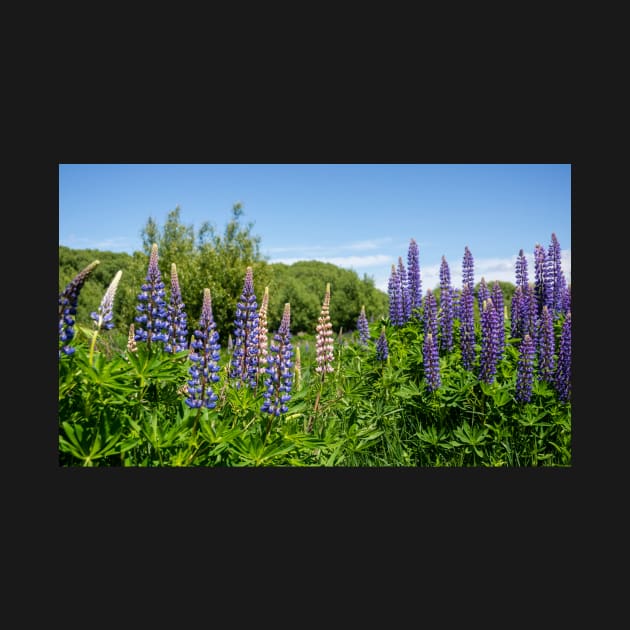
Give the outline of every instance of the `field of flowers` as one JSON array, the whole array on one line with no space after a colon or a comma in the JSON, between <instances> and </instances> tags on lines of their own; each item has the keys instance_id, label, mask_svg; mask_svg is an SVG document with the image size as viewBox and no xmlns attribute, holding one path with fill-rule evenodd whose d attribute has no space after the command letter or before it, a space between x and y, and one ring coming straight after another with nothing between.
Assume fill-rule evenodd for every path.
<instances>
[{"instance_id":1,"label":"field of flowers","mask_svg":"<svg viewBox=\"0 0 630 630\"><path fill-rule=\"evenodd\" d=\"M268 331L268 287L259 302L254 290L252 267L248 267L234 315L233 338L219 339L212 307L212 287L204 288L202 309L192 320L182 300L176 264L172 263L168 290L158 267L158 245L152 246L145 283L139 288L136 318L122 334L112 329L116 292L123 270L116 272L88 328L74 322L81 290L100 261L84 267L59 295L59 462L61 466L173 467L178 466L355 466L368 467L571 466L571 291L560 266L560 246L554 233L548 248L535 245L532 281L522 249L515 260L515 291L508 305L498 282L474 284L474 259L468 247L464 247L461 288L451 286L449 263L442 257L439 290L423 292L417 243L411 238L405 264L402 255L391 269L388 288L390 316L369 323L364 307L357 315L356 330L334 335L329 315L335 304L330 284L322 288L322 309L311 336L291 337L291 303L285 303L278 330Z\"/></svg>"}]
</instances>

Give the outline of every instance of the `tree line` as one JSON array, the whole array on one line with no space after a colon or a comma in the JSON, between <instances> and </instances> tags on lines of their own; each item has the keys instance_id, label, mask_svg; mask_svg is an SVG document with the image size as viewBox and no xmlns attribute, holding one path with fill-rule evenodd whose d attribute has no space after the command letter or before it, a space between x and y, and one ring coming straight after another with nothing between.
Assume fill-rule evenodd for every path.
<instances>
[{"instance_id":1,"label":"tree line","mask_svg":"<svg viewBox=\"0 0 630 630\"><path fill-rule=\"evenodd\" d=\"M236 305L242 291L247 266L253 267L254 289L260 306L265 287L269 287L268 323L270 331L275 331L280 324L284 303L291 302L291 330L292 334L314 334L327 282L331 288L331 319L335 332L355 330L360 309L364 304L368 320L375 321L388 315L388 296L374 286L374 280L365 274L361 279L356 272L318 261L300 261L291 265L267 262L260 252L260 237L252 233L253 222L242 222L243 208L236 203L222 232L206 220L198 229L182 223L179 206L169 212L162 227L151 216L141 231L143 251L130 254L88 249L74 249L59 245L59 292L94 259L100 262L81 291L76 318L77 324L91 327L90 312L96 311L109 284L120 268L123 272L116 295L114 314L115 329L120 336L125 335L136 314L137 296L146 276L150 251L153 243L158 244L159 266L166 289L170 292L171 263L175 263L191 332L200 315L204 288L211 288L213 311L222 346L227 344L228 336L232 334Z\"/></svg>"}]
</instances>

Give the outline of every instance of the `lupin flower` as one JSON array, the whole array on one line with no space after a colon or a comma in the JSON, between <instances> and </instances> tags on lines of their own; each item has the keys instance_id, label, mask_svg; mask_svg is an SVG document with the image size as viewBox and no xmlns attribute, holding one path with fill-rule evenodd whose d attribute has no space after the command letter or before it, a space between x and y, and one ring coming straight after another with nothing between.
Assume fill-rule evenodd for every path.
<instances>
[{"instance_id":1,"label":"lupin flower","mask_svg":"<svg viewBox=\"0 0 630 630\"><path fill-rule=\"evenodd\" d=\"M259 341L258 370L259 374L264 374L266 371L268 356L268 322L267 317L268 311L269 289L266 285L259 312L259 330L258 337Z\"/></svg>"},{"instance_id":2,"label":"lupin flower","mask_svg":"<svg viewBox=\"0 0 630 630\"><path fill-rule=\"evenodd\" d=\"M571 359L572 355L571 342L571 310L566 315L562 325L557 365L554 382L558 394L561 401L566 402L570 401L571 389Z\"/></svg>"},{"instance_id":3,"label":"lupin flower","mask_svg":"<svg viewBox=\"0 0 630 630\"><path fill-rule=\"evenodd\" d=\"M360 314L357 321L357 327L359 334L359 342L363 345L367 345L369 338L369 326L365 310L364 304L361 309Z\"/></svg>"},{"instance_id":4,"label":"lupin flower","mask_svg":"<svg viewBox=\"0 0 630 630\"><path fill-rule=\"evenodd\" d=\"M398 276L400 284L403 321L406 322L411 318L411 297L408 288L408 275L403 262L402 257L398 256Z\"/></svg>"},{"instance_id":5,"label":"lupin flower","mask_svg":"<svg viewBox=\"0 0 630 630\"><path fill-rule=\"evenodd\" d=\"M382 327L380 335L376 343L376 359L383 362L387 360L389 352L387 340L385 332L385 327Z\"/></svg>"},{"instance_id":6,"label":"lupin flower","mask_svg":"<svg viewBox=\"0 0 630 630\"><path fill-rule=\"evenodd\" d=\"M526 333L520 345L517 368L516 399L520 402L526 403L530 401L532 392L533 378L533 370L535 354L535 346L531 336Z\"/></svg>"},{"instance_id":7,"label":"lupin flower","mask_svg":"<svg viewBox=\"0 0 630 630\"><path fill-rule=\"evenodd\" d=\"M439 359L437 345L437 340L430 332L425 335L423 345L423 355L424 371L427 381L428 390L432 392L440 387L441 381ZM425 303L425 311L426 309L426 301Z\"/></svg>"},{"instance_id":8,"label":"lupin flower","mask_svg":"<svg viewBox=\"0 0 630 630\"><path fill-rule=\"evenodd\" d=\"M316 340L316 359L317 365L314 371L321 373L323 381L325 374L335 371L332 365L333 359L333 338L332 327L329 310L330 300L330 283L327 283L320 316L318 320Z\"/></svg>"},{"instance_id":9,"label":"lupin flower","mask_svg":"<svg viewBox=\"0 0 630 630\"><path fill-rule=\"evenodd\" d=\"M268 365L266 372L268 376L265 381L264 402L260 410L276 416L288 411L287 403L290 401L293 376L292 368L293 364L291 360L293 356L290 328L290 303L285 303L283 315L278 331L274 336L273 341L270 346L270 353L268 357Z\"/></svg>"},{"instance_id":10,"label":"lupin flower","mask_svg":"<svg viewBox=\"0 0 630 630\"><path fill-rule=\"evenodd\" d=\"M474 261L471 253L467 245L465 249L462 266L462 286L468 285L471 290L471 295L474 294Z\"/></svg>"},{"instance_id":11,"label":"lupin flower","mask_svg":"<svg viewBox=\"0 0 630 630\"><path fill-rule=\"evenodd\" d=\"M424 306L422 314L424 325L424 334L431 334L437 345L438 337L437 306L435 296L431 290L432 289L427 289L426 295L423 302Z\"/></svg>"},{"instance_id":12,"label":"lupin flower","mask_svg":"<svg viewBox=\"0 0 630 630\"><path fill-rule=\"evenodd\" d=\"M552 383L555 369L554 362L555 346L553 318L547 305L544 304L540 321L540 326L538 348L538 379Z\"/></svg>"},{"instance_id":13,"label":"lupin flower","mask_svg":"<svg viewBox=\"0 0 630 630\"><path fill-rule=\"evenodd\" d=\"M122 270L119 270L115 275L106 292L98 308L98 312L93 312L89 315L94 322L97 331L104 329L109 330L113 328L113 305L115 296L122 274Z\"/></svg>"},{"instance_id":14,"label":"lupin flower","mask_svg":"<svg viewBox=\"0 0 630 630\"><path fill-rule=\"evenodd\" d=\"M473 303L474 299L472 290L469 284L464 284L461 294L460 303L460 343L463 367L467 370L472 370L475 358L475 350L474 346L475 340Z\"/></svg>"},{"instance_id":15,"label":"lupin flower","mask_svg":"<svg viewBox=\"0 0 630 630\"><path fill-rule=\"evenodd\" d=\"M472 370L475 357L474 344L475 340L474 319L474 264L473 257L467 245L465 249L462 265L462 289L460 301L460 342L462 354L462 361L465 369Z\"/></svg>"},{"instance_id":16,"label":"lupin flower","mask_svg":"<svg viewBox=\"0 0 630 630\"><path fill-rule=\"evenodd\" d=\"M559 316L563 309L564 303L563 291L566 284L561 267L561 247L554 232L551 236L551 242L549 246L547 260L549 289L548 302L547 302L555 317Z\"/></svg>"},{"instance_id":17,"label":"lupin flower","mask_svg":"<svg viewBox=\"0 0 630 630\"><path fill-rule=\"evenodd\" d=\"M301 347L297 346L295 352L295 360L294 367L295 383L296 391L299 391L301 388L301 357L300 348Z\"/></svg>"},{"instance_id":18,"label":"lupin flower","mask_svg":"<svg viewBox=\"0 0 630 630\"><path fill-rule=\"evenodd\" d=\"M411 314L418 316L422 306L422 294L421 279L419 261L419 250L416 241L412 238L409 245L407 260L407 289L409 296L411 310Z\"/></svg>"},{"instance_id":19,"label":"lupin flower","mask_svg":"<svg viewBox=\"0 0 630 630\"><path fill-rule=\"evenodd\" d=\"M215 407L218 397L211 385L219 381L219 368L220 352L219 337L213 317L210 288L204 288L204 293L201 314L198 327L193 334L194 339L191 341L189 359L192 363L189 369L190 378L187 382L185 403L192 408L199 408L204 407L211 409Z\"/></svg>"},{"instance_id":20,"label":"lupin flower","mask_svg":"<svg viewBox=\"0 0 630 630\"><path fill-rule=\"evenodd\" d=\"M479 285L477 289L477 293L479 312L481 312L483 308L483 304L486 300L490 298L490 293L486 282L483 276L480 281Z\"/></svg>"},{"instance_id":21,"label":"lupin flower","mask_svg":"<svg viewBox=\"0 0 630 630\"><path fill-rule=\"evenodd\" d=\"M115 275L106 292L98 308L98 312L92 312L90 316L94 322L95 329L90 346L89 357L89 363L92 364L98 332L102 329L109 329L113 328L113 307L116 291L122 275L122 270L119 270Z\"/></svg>"},{"instance_id":22,"label":"lupin flower","mask_svg":"<svg viewBox=\"0 0 630 630\"><path fill-rule=\"evenodd\" d=\"M489 384L493 383L496 372L496 368L498 356L498 350L497 335L498 321L496 309L490 297L483 301L483 303L480 315L481 333L481 343L480 372L479 379L484 382Z\"/></svg>"},{"instance_id":23,"label":"lupin flower","mask_svg":"<svg viewBox=\"0 0 630 630\"><path fill-rule=\"evenodd\" d=\"M550 289L549 285L548 268L546 261L545 249L540 244L536 244L534 250L534 289L533 294L536 305L537 315L540 316L544 305L548 304Z\"/></svg>"},{"instance_id":24,"label":"lupin flower","mask_svg":"<svg viewBox=\"0 0 630 630\"><path fill-rule=\"evenodd\" d=\"M400 278L395 266L392 263L390 276L388 284L389 308L389 312L390 322L395 326L402 326L404 323L404 313L402 297L402 291L400 282Z\"/></svg>"},{"instance_id":25,"label":"lupin flower","mask_svg":"<svg viewBox=\"0 0 630 630\"><path fill-rule=\"evenodd\" d=\"M528 278L527 260L525 256L523 249L520 249L518 256L516 260L515 269L516 282L515 283L517 287L520 286L525 293L525 290L529 285Z\"/></svg>"},{"instance_id":26,"label":"lupin flower","mask_svg":"<svg viewBox=\"0 0 630 630\"><path fill-rule=\"evenodd\" d=\"M444 256L442 256L440 271L440 307L438 316L440 332L440 344L447 352L451 351L453 344L453 325L454 315L453 292L451 285L450 270L447 262Z\"/></svg>"},{"instance_id":27,"label":"lupin flower","mask_svg":"<svg viewBox=\"0 0 630 630\"><path fill-rule=\"evenodd\" d=\"M69 345L75 334L74 326L79 294L86 280L93 270L100 264L100 260L95 260L77 274L59 295L58 301L59 321L59 353L58 357L60 360L62 351L65 355L70 355L75 352L75 348Z\"/></svg>"},{"instance_id":28,"label":"lupin flower","mask_svg":"<svg viewBox=\"0 0 630 630\"><path fill-rule=\"evenodd\" d=\"M524 334L529 334L536 348L537 347L538 333L538 327L539 317L538 317L536 300L534 294L534 285L530 284L528 287L523 300L526 310L523 314L524 315L523 326L523 330Z\"/></svg>"},{"instance_id":29,"label":"lupin flower","mask_svg":"<svg viewBox=\"0 0 630 630\"><path fill-rule=\"evenodd\" d=\"M167 309L167 330L168 338L164 348L166 352L176 353L187 349L187 339L188 333L187 320L187 316L181 294L177 271L175 263L171 263L171 291L169 303Z\"/></svg>"},{"instance_id":30,"label":"lupin flower","mask_svg":"<svg viewBox=\"0 0 630 630\"><path fill-rule=\"evenodd\" d=\"M492 287L490 297L495 308L496 324L497 357L498 361L502 359L503 357L505 345L505 308L502 289L498 281L495 281Z\"/></svg>"},{"instance_id":31,"label":"lupin flower","mask_svg":"<svg viewBox=\"0 0 630 630\"><path fill-rule=\"evenodd\" d=\"M165 286L158 265L158 245L153 243L151 250L146 281L141 287L141 292L137 297L139 303L136 308L139 313L134 319L139 325L136 329L136 341L145 341L150 349L152 342L167 342L167 308L165 300Z\"/></svg>"},{"instance_id":32,"label":"lupin flower","mask_svg":"<svg viewBox=\"0 0 630 630\"><path fill-rule=\"evenodd\" d=\"M252 266L247 266L243 290L237 306L234 324L234 334L235 338L233 355L232 356L230 377L235 379L237 388L244 384L255 390L257 384L256 379L258 372L259 332L259 322L258 307L254 291Z\"/></svg>"},{"instance_id":33,"label":"lupin flower","mask_svg":"<svg viewBox=\"0 0 630 630\"><path fill-rule=\"evenodd\" d=\"M511 302L510 323L510 334L512 338L518 338L522 337L523 323L522 307L523 305L523 290L521 286L517 285L512 296Z\"/></svg>"},{"instance_id":34,"label":"lupin flower","mask_svg":"<svg viewBox=\"0 0 630 630\"><path fill-rule=\"evenodd\" d=\"M128 339L127 346L127 350L130 352L137 352L137 344L135 340L135 328L132 322L129 327Z\"/></svg>"}]
</instances>

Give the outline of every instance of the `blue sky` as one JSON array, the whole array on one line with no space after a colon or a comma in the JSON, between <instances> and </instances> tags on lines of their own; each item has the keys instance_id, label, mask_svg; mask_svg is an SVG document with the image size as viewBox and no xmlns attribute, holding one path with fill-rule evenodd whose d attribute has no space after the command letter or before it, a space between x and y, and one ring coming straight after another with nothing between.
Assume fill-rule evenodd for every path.
<instances>
[{"instance_id":1,"label":"blue sky","mask_svg":"<svg viewBox=\"0 0 630 630\"><path fill-rule=\"evenodd\" d=\"M261 252L271 262L291 263L298 260L323 260L374 277L376 286L385 291L391 268L401 255L405 264L411 237L418 243L423 291L438 286L442 255L448 260L453 286L461 286L461 268L465 245L474 257L475 283L481 279L514 281L514 261L521 248L528 256L533 271L532 253L537 242L547 248L554 232L562 248L562 268L569 283L571 279L571 164L59 164L59 244L78 249L88 248L127 253L142 249L140 232L150 216L162 227L169 212L179 205L181 222L198 230L204 221L212 222L221 234L236 202L243 203L243 222L254 222L252 233L261 237Z\"/></svg>"}]
</instances>

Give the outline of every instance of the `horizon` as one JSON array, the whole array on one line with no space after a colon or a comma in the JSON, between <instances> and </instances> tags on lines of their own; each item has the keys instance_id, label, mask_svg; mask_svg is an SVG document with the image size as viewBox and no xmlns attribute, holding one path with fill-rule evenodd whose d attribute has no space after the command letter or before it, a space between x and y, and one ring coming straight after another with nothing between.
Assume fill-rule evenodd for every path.
<instances>
[{"instance_id":1,"label":"horizon","mask_svg":"<svg viewBox=\"0 0 630 630\"><path fill-rule=\"evenodd\" d=\"M571 285L571 164L100 164L59 164L59 244L70 248L129 253L143 250L140 234L150 217L162 228L169 212L179 206L181 224L194 227L195 235L204 221L209 221L221 235L236 203L242 203L241 224L253 223L251 235L260 237L260 253L269 264L316 260L356 271L358 277L371 276L376 287L386 293L391 269L401 256L406 267L409 242L413 237L418 243L422 290L438 288L442 255L447 259L453 287L461 286L461 266L466 245L473 255L475 284L481 280L515 282L515 262L520 249L524 250L532 279L534 246L539 243L547 250L554 232L561 246L563 274Z\"/></svg>"}]
</instances>

